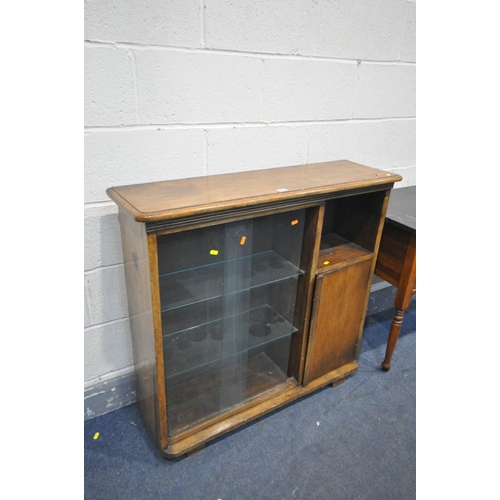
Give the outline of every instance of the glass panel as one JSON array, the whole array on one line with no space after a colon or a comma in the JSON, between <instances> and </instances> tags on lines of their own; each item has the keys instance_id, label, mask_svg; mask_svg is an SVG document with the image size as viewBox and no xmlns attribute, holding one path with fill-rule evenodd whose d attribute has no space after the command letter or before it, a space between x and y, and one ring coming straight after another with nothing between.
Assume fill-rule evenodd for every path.
<instances>
[{"instance_id":1,"label":"glass panel","mask_svg":"<svg viewBox=\"0 0 500 500\"><path fill-rule=\"evenodd\" d=\"M167 378L206 364L218 359L223 359L251 348L271 342L298 331L294 326L270 306L265 305L260 307L246 311L234 317L226 317L171 334L165 335L163 339L165 363L165 369Z\"/></svg>"},{"instance_id":2,"label":"glass panel","mask_svg":"<svg viewBox=\"0 0 500 500\"><path fill-rule=\"evenodd\" d=\"M162 311L165 311L213 298L235 293L239 291L303 274L303 271L272 251L262 253L224 262L213 264L160 276L160 291ZM237 276L240 269L243 275L233 280L225 279L232 271ZM244 269L248 269L250 273L243 273Z\"/></svg>"},{"instance_id":3,"label":"glass panel","mask_svg":"<svg viewBox=\"0 0 500 500\"><path fill-rule=\"evenodd\" d=\"M167 395L169 430L171 434L230 410L269 390L284 384L288 379L287 374L291 337L297 330L294 324L296 294L298 281L303 272L299 267L304 229L305 211L301 210L158 237L163 341Z\"/></svg>"},{"instance_id":4,"label":"glass panel","mask_svg":"<svg viewBox=\"0 0 500 500\"><path fill-rule=\"evenodd\" d=\"M162 313L162 330L164 335L194 327L215 321L221 319L223 314L222 301L222 296L216 298L194 303L194 304L167 310ZM249 293L247 290L241 293Z\"/></svg>"},{"instance_id":5,"label":"glass panel","mask_svg":"<svg viewBox=\"0 0 500 500\"><path fill-rule=\"evenodd\" d=\"M224 379L228 379L225 383L231 385L231 378L235 376L235 385L241 388L241 381L245 379L245 399L249 400L264 392L278 387L287 381L286 367L277 363L273 357L273 349L268 347L272 344L249 350L243 357L242 352L223 360L217 360L210 364L199 367L169 379L167 385L168 416L170 432L179 432L197 423L207 420L220 414L222 404L221 389ZM287 336L273 346L282 358L289 352L291 336Z\"/></svg>"}]
</instances>

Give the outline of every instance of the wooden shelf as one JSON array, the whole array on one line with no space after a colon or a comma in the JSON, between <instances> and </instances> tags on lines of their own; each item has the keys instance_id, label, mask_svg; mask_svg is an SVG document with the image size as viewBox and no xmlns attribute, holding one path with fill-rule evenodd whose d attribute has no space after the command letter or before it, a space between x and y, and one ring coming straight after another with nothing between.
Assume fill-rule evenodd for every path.
<instances>
[{"instance_id":1,"label":"wooden shelf","mask_svg":"<svg viewBox=\"0 0 500 500\"><path fill-rule=\"evenodd\" d=\"M318 272L322 272L335 268L369 259L373 256L373 253L333 233L322 238L322 246L320 249L316 268Z\"/></svg>"}]
</instances>

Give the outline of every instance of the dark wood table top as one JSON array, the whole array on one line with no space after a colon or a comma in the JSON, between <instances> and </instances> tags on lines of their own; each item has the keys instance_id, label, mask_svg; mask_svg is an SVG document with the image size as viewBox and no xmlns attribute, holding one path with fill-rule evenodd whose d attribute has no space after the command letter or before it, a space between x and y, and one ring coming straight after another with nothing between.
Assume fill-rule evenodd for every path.
<instances>
[{"instance_id":1,"label":"dark wood table top","mask_svg":"<svg viewBox=\"0 0 500 500\"><path fill-rule=\"evenodd\" d=\"M397 225L399 225L406 229L416 233L416 186L392 189L389 204L386 215L386 218Z\"/></svg>"}]
</instances>

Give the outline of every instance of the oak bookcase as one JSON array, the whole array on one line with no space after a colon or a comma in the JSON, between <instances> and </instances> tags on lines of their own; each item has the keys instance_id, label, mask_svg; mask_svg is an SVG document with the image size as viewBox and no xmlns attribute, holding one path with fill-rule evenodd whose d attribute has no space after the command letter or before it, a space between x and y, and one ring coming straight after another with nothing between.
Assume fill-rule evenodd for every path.
<instances>
[{"instance_id":1,"label":"oak bookcase","mask_svg":"<svg viewBox=\"0 0 500 500\"><path fill-rule=\"evenodd\" d=\"M357 361L372 278L391 189L401 176L345 160L108 188L107 193L118 206L134 357L137 403L147 428L163 456L171 458L197 451L211 440L326 385L336 385L358 369Z\"/></svg>"}]
</instances>

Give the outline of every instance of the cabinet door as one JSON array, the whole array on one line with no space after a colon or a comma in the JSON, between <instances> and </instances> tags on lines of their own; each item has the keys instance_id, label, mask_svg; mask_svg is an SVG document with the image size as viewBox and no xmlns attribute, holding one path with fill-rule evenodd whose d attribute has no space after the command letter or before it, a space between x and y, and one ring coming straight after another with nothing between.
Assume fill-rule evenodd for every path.
<instances>
[{"instance_id":1,"label":"cabinet door","mask_svg":"<svg viewBox=\"0 0 500 500\"><path fill-rule=\"evenodd\" d=\"M368 259L362 262L317 276L315 289L311 328L306 362L305 379L305 384L333 370L357 359L358 343L365 315L365 306L369 287L372 259Z\"/></svg>"},{"instance_id":2,"label":"cabinet door","mask_svg":"<svg viewBox=\"0 0 500 500\"><path fill-rule=\"evenodd\" d=\"M296 296L299 277L305 273L299 268L305 223L305 209L298 210L162 235L158 237L158 265L162 336L167 404L167 414L170 437L191 430L255 400L270 391L280 390L297 383L288 376L291 339L299 329L294 325Z\"/></svg>"}]
</instances>

